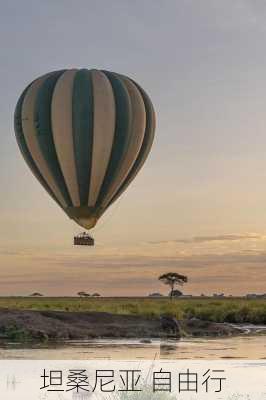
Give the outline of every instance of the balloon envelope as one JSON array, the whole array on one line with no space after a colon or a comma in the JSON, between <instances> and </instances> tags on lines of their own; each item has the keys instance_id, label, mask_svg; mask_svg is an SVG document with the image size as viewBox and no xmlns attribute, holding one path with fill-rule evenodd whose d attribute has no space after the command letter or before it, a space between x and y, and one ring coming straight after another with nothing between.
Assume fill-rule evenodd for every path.
<instances>
[{"instance_id":1,"label":"balloon envelope","mask_svg":"<svg viewBox=\"0 0 266 400\"><path fill-rule=\"evenodd\" d=\"M142 88L128 77L107 71L80 69L71 69L51 72L33 81L24 91L20 97L16 106L14 122L17 141L26 162L35 176L50 195L65 212L80 225L88 229L92 228L103 213L123 192L134 178L144 163L152 146L155 127L155 114L151 101Z\"/></svg>"}]
</instances>

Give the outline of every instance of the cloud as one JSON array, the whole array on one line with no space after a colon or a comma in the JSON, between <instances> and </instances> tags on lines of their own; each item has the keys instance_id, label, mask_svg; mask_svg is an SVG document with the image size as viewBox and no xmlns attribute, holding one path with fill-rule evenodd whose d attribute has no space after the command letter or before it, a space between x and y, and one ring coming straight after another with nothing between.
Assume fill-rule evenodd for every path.
<instances>
[{"instance_id":1,"label":"cloud","mask_svg":"<svg viewBox=\"0 0 266 400\"><path fill-rule=\"evenodd\" d=\"M1 294L27 294L36 289L42 293L53 295L67 295L75 293L80 290L95 291L108 295L141 295L160 290L158 276L163 273L173 271L183 273L189 277L189 281L185 288L185 293L210 293L220 291L237 294L253 291L261 292L265 291L266 269L265 271L266 256L265 235L256 233L195 236L189 239L182 238L170 241L161 241L150 244L144 243L119 248L104 246L89 253L81 252L69 248L44 250L32 249L31 251L25 250L2 248L1 254L0 283Z\"/></svg>"},{"instance_id":2,"label":"cloud","mask_svg":"<svg viewBox=\"0 0 266 400\"><path fill-rule=\"evenodd\" d=\"M33 261L25 260L25 266L19 275L16 267L0 270L0 288L2 294L27 294L36 289L45 294L67 295L77 293L78 290L96 291L108 295L144 295L153 291L164 290L158 281L158 276L164 272L175 271L183 273L189 277L189 281L185 288L185 293L209 293L222 291L228 293L238 294L252 291L265 292L266 269L265 271L266 252L262 250L250 251L241 250L229 253L198 254L174 255L168 257L148 256L143 257L142 255L131 257L126 255L118 258L112 256L101 259L86 256L72 257L68 254L52 255L38 259L34 257Z\"/></svg>"},{"instance_id":3,"label":"cloud","mask_svg":"<svg viewBox=\"0 0 266 400\"><path fill-rule=\"evenodd\" d=\"M263 238L261 235L255 234L227 234L227 235L207 236L197 236L192 239L193 242L200 242L221 241L229 241L242 240L255 239L259 240Z\"/></svg>"},{"instance_id":4,"label":"cloud","mask_svg":"<svg viewBox=\"0 0 266 400\"><path fill-rule=\"evenodd\" d=\"M245 234L227 234L223 235L201 236L196 236L189 239L178 239L159 241L152 241L148 243L151 244L157 244L176 243L184 244L191 243L200 243L218 241L230 241L253 240L261 240L265 239L265 236L257 234L249 233Z\"/></svg>"}]
</instances>

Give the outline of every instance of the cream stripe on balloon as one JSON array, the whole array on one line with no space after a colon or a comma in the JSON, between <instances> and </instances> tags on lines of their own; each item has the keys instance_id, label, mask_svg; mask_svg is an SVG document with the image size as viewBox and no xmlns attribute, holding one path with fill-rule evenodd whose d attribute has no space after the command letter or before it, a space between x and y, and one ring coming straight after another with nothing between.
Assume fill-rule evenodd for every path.
<instances>
[{"instance_id":1,"label":"cream stripe on balloon","mask_svg":"<svg viewBox=\"0 0 266 400\"><path fill-rule=\"evenodd\" d=\"M36 80L29 88L27 92L23 101L22 108L22 128L23 132L26 142L28 148L35 163L44 179L52 191L62 207L66 207L67 205L60 191L57 186L55 181L52 175L49 167L42 153L38 142L37 135L34 118L34 112L35 102L37 97L38 91L42 84L46 79L50 75L46 75L41 78Z\"/></svg>"},{"instance_id":2,"label":"cream stripe on balloon","mask_svg":"<svg viewBox=\"0 0 266 400\"><path fill-rule=\"evenodd\" d=\"M57 155L61 168L73 205L77 207L80 206L80 200L74 149L72 122L72 97L74 78L77 70L72 69L64 73L58 80L55 87L52 99L51 114L53 137Z\"/></svg>"},{"instance_id":3,"label":"cream stripe on balloon","mask_svg":"<svg viewBox=\"0 0 266 400\"><path fill-rule=\"evenodd\" d=\"M114 138L115 126L115 101L111 85L105 74L99 71L92 70L93 100L94 105L93 112L93 139L92 158L89 197L88 202L89 206L93 207L97 200L102 183L106 173L111 153Z\"/></svg>"},{"instance_id":4,"label":"cream stripe on balloon","mask_svg":"<svg viewBox=\"0 0 266 400\"><path fill-rule=\"evenodd\" d=\"M101 207L103 209L105 208L115 195L128 175L137 157L143 142L145 132L146 120L146 112L144 102L140 93L136 86L128 79L120 76L128 91L130 96L132 111L133 118L132 119L130 131L130 138L128 146L123 158L117 175L111 185L106 196L103 201Z\"/></svg>"}]
</instances>

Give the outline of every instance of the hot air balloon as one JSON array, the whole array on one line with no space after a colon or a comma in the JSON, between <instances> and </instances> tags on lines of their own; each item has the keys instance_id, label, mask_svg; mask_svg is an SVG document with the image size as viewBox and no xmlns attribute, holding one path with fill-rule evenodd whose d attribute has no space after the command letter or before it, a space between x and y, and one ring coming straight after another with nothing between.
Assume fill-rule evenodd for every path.
<instances>
[{"instance_id":1,"label":"hot air balloon","mask_svg":"<svg viewBox=\"0 0 266 400\"><path fill-rule=\"evenodd\" d=\"M151 149L155 128L155 115L152 103L145 91L133 80L123 75L112 72L93 69L72 69L50 72L36 79L25 88L16 105L14 120L16 138L23 157L34 175L49 194L68 216L81 226L88 230L94 227L107 208L116 201L135 177L143 165ZM83 244L87 233L81 235Z\"/></svg>"}]
</instances>

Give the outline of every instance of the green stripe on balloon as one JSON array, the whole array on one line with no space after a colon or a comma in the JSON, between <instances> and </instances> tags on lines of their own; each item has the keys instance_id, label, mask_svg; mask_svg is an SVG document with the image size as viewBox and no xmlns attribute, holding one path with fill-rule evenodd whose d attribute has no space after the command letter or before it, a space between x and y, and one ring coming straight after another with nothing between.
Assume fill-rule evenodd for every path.
<instances>
[{"instance_id":1,"label":"green stripe on balloon","mask_svg":"<svg viewBox=\"0 0 266 400\"><path fill-rule=\"evenodd\" d=\"M143 165L149 153L154 139L155 125L155 113L151 101L149 97L143 89L135 82L131 80L137 87L141 94L145 105L146 115L146 126L144 139L139 154L126 179L119 189L106 208L116 201L119 196L123 193L132 181L136 176Z\"/></svg>"},{"instance_id":2,"label":"green stripe on balloon","mask_svg":"<svg viewBox=\"0 0 266 400\"><path fill-rule=\"evenodd\" d=\"M21 152L25 160L32 172L47 192L62 209L61 205L58 201L42 176L33 159L28 149L22 128L22 118L21 120L23 102L28 89L34 81L24 90L18 101L15 109L14 118L14 127L16 139Z\"/></svg>"},{"instance_id":3,"label":"green stripe on balloon","mask_svg":"<svg viewBox=\"0 0 266 400\"><path fill-rule=\"evenodd\" d=\"M72 99L72 123L73 135L75 158L81 206L86 206L88 203L89 187L89 183L91 171L92 152L93 142L93 94L91 76L90 70L82 69L76 73L74 81Z\"/></svg>"},{"instance_id":4,"label":"green stripe on balloon","mask_svg":"<svg viewBox=\"0 0 266 400\"><path fill-rule=\"evenodd\" d=\"M35 104L34 113L35 128L37 134L37 138L42 154L46 161L50 171L55 181L57 186L65 200L68 206L72 206L71 198L70 198L64 179L58 160L54 145L51 122L51 104L54 87L58 79L64 71L56 71L44 81L38 92Z\"/></svg>"},{"instance_id":5,"label":"green stripe on balloon","mask_svg":"<svg viewBox=\"0 0 266 400\"><path fill-rule=\"evenodd\" d=\"M121 163L127 150L130 137L131 111L131 106L129 94L123 82L115 74L108 71L103 71L111 83L115 99L116 113L116 121L114 143L113 141L112 151L106 175L96 205L97 209L101 209L101 204L108 193L110 186L115 179Z\"/></svg>"}]
</instances>

